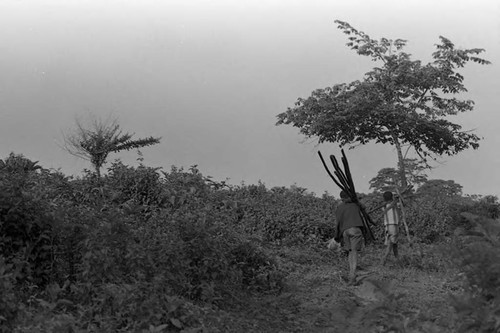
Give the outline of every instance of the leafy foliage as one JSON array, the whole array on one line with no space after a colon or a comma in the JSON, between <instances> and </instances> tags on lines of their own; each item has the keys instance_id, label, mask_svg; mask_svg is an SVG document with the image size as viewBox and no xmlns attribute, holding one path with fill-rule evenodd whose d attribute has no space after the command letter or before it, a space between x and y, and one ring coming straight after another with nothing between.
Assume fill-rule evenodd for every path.
<instances>
[{"instance_id":1,"label":"leafy foliage","mask_svg":"<svg viewBox=\"0 0 500 333\"><path fill-rule=\"evenodd\" d=\"M42 170L42 167L38 165L38 161L34 162L26 158L21 154L16 154L11 152L9 156L3 160L0 160L0 170L8 172L12 174L15 173L27 173L38 170Z\"/></svg>"},{"instance_id":2,"label":"leafy foliage","mask_svg":"<svg viewBox=\"0 0 500 333\"><path fill-rule=\"evenodd\" d=\"M496 218L500 211L500 205L496 196L462 196L462 186L451 180L431 179L422 184L415 193L405 196L404 207L407 221L411 237L420 242L429 243L441 242L450 238L456 228L464 228L469 229L470 227L463 219L460 214L464 212L468 212L491 218ZM382 209L377 209L383 201L382 196L378 191L370 194L362 196L361 200L366 207L368 211L375 209L371 214L374 221L378 222L378 226L373 229L378 239L383 237Z\"/></svg>"},{"instance_id":3,"label":"leafy foliage","mask_svg":"<svg viewBox=\"0 0 500 333\"><path fill-rule=\"evenodd\" d=\"M19 305L19 299L14 287L16 282L16 277L14 273L13 264L6 263L3 254L0 258L0 314L0 332L12 330L12 324L17 316Z\"/></svg>"},{"instance_id":4,"label":"leafy foliage","mask_svg":"<svg viewBox=\"0 0 500 333\"><path fill-rule=\"evenodd\" d=\"M195 166L185 170L173 167L168 172L141 164L137 167L128 166L119 161L112 163L97 186L94 174L89 172L78 178L67 177L60 172L41 168L21 155L14 155L14 160L23 162L11 168L0 168L0 227L2 231L0 265L0 332L81 331L209 331L216 321L207 317L208 309L230 309L233 305L244 306L248 295L278 295L286 286L284 278L300 265L343 260L342 253L325 249L325 243L333 234L333 218L337 200L327 194L318 197L299 186L266 188L265 184L231 186L204 176ZM471 211L497 217L499 210L498 198L492 196L463 197L455 189L461 189L460 185L447 181L438 181L422 187L408 204L410 226L420 241L430 243L449 239L456 227L477 234L469 220L460 217L460 212ZM403 268L431 272L442 270L445 264L432 250L401 255ZM421 315L390 315L401 301L391 298L378 309L373 320L385 315L394 327L403 327L409 317L411 327L416 327ZM367 206L376 205L381 195L374 193L359 197ZM477 280L473 272L470 279L475 284L486 282ZM474 314L468 317L472 321L478 321Z\"/></svg>"},{"instance_id":5,"label":"leafy foliage","mask_svg":"<svg viewBox=\"0 0 500 333\"><path fill-rule=\"evenodd\" d=\"M234 195L239 204L240 222L248 232L260 236L263 240L291 245L296 244L314 244L321 243L332 237L334 231L333 226L335 206L337 202L330 196L326 195L321 198L316 198L313 193L308 193L306 189L295 186L289 188L281 187L275 187L269 190L262 184L258 184L234 189Z\"/></svg>"},{"instance_id":6,"label":"leafy foliage","mask_svg":"<svg viewBox=\"0 0 500 333\"><path fill-rule=\"evenodd\" d=\"M100 170L110 153L119 152L125 150L129 150L148 146L160 143L160 138L150 137L132 140L133 134L129 133L124 134L116 120L109 120L93 119L90 125L83 125L80 121L76 120L76 128L74 132L65 136L65 147L68 152L76 156L89 160L94 167L99 180L100 177Z\"/></svg>"},{"instance_id":7,"label":"leafy foliage","mask_svg":"<svg viewBox=\"0 0 500 333\"><path fill-rule=\"evenodd\" d=\"M43 285L50 279L53 250L51 246L52 238L53 219L49 213L49 208L47 203L31 195L30 191L34 186L32 179L35 171L18 173L19 168L4 168L0 173L0 185L2 189L0 193L0 251L4 257L6 265L12 265L12 269L16 270L15 279L22 281L28 281Z\"/></svg>"},{"instance_id":8,"label":"leafy foliage","mask_svg":"<svg viewBox=\"0 0 500 333\"><path fill-rule=\"evenodd\" d=\"M500 217L500 203L497 196L493 195L487 195L485 196L475 196L471 198L472 204L469 205L465 211L467 211L476 215L483 216L488 218L497 219Z\"/></svg>"},{"instance_id":9,"label":"leafy foliage","mask_svg":"<svg viewBox=\"0 0 500 333\"><path fill-rule=\"evenodd\" d=\"M452 180L431 179L424 183L418 191L418 194L425 196L436 197L452 197L461 196L462 192L462 186L456 183Z\"/></svg>"},{"instance_id":10,"label":"leafy foliage","mask_svg":"<svg viewBox=\"0 0 500 333\"><path fill-rule=\"evenodd\" d=\"M458 325L458 332L497 332L500 328L500 249L500 225L497 220L493 220L467 213L462 214L473 226L472 230L456 241L453 256L459 267L464 278L465 292L461 295L453 296L451 301L459 316Z\"/></svg>"},{"instance_id":11,"label":"leafy foliage","mask_svg":"<svg viewBox=\"0 0 500 333\"><path fill-rule=\"evenodd\" d=\"M192 301L224 305L224 296L248 292L273 293L279 292L283 286L283 273L266 249L254 241L250 241L244 231L236 225L236 207L234 195L223 183L217 183L205 177L193 166L189 172L173 167L171 172L160 172L159 168L129 167L118 161L111 165L108 173L96 188L93 175L89 173L78 179L67 177L58 172L34 169L25 171L24 167L0 169L0 181L3 190L0 196L0 227L2 234L0 245L3 256L0 269L0 289L2 293L0 327L8 332L14 327L23 327L23 331L90 330L116 331L121 330L169 329L178 330L188 327L203 327Z\"/></svg>"},{"instance_id":12,"label":"leafy foliage","mask_svg":"<svg viewBox=\"0 0 500 333\"><path fill-rule=\"evenodd\" d=\"M377 192L394 191L403 187L398 171L394 168L384 168L379 170L376 176L369 181L370 185L370 188ZM427 182L427 176L425 172L426 167L422 165L421 161L414 159L409 159L404 159L405 168L404 168L408 184L417 187Z\"/></svg>"},{"instance_id":13,"label":"leafy foliage","mask_svg":"<svg viewBox=\"0 0 500 333\"><path fill-rule=\"evenodd\" d=\"M346 22L336 21L338 27L349 37L347 45L358 54L368 57L382 65L366 73L363 79L315 90L309 98L299 98L293 107L278 115L277 125L291 125L300 129L300 133L308 137L317 137L319 142L333 142L342 146L372 142L394 145L397 148L401 182L406 186L403 158L401 151L401 145L409 145L423 158L434 155L453 155L469 148L478 148L479 137L469 131L463 130L461 126L449 121L448 117L462 112L473 111L473 100L460 100L454 95L467 91L463 83L464 78L457 70L463 67L470 61L480 64L488 64L488 61L478 57L482 49L457 49L453 43L444 37L440 37L440 43L436 45L436 50L432 55L433 61L424 65L420 60L412 60L410 54L403 52L407 41L400 39L392 40L385 38L375 40L365 33L354 28Z\"/></svg>"}]
</instances>

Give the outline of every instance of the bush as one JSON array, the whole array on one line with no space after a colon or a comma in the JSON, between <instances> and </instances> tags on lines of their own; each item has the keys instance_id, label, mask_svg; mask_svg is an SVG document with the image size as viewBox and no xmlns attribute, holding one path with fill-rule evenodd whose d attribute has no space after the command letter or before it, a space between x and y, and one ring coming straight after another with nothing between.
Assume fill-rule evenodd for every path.
<instances>
[{"instance_id":1,"label":"bush","mask_svg":"<svg viewBox=\"0 0 500 333\"><path fill-rule=\"evenodd\" d=\"M159 172L160 168L154 168L141 165L136 168L124 165L121 161L115 161L108 169L108 173L103 181L109 193L110 199L114 204L123 204L129 201L132 201L140 205L163 207L168 199L163 188Z\"/></svg>"},{"instance_id":2,"label":"bush","mask_svg":"<svg viewBox=\"0 0 500 333\"><path fill-rule=\"evenodd\" d=\"M13 173L4 169L0 173L0 186L2 190L0 194L0 251L4 257L7 264L12 264L17 272L16 277L17 281L27 281L37 284L45 284L50 280L52 273L51 269L53 260L52 237L52 231L54 220L50 213L50 209L45 201L30 193L32 179L29 173Z\"/></svg>"},{"instance_id":3,"label":"bush","mask_svg":"<svg viewBox=\"0 0 500 333\"><path fill-rule=\"evenodd\" d=\"M244 242L231 249L231 266L236 267L241 274L241 282L251 290L271 292L277 292L282 289L284 276L277 264L275 260L265 253L263 249L254 245L249 242Z\"/></svg>"},{"instance_id":4,"label":"bush","mask_svg":"<svg viewBox=\"0 0 500 333\"><path fill-rule=\"evenodd\" d=\"M500 330L500 225L499 221L464 213L463 215L474 227L469 233L459 237L454 244L452 256L463 276L465 292L461 295L452 297L451 301L458 315L458 328L460 332L496 332Z\"/></svg>"},{"instance_id":5,"label":"bush","mask_svg":"<svg viewBox=\"0 0 500 333\"><path fill-rule=\"evenodd\" d=\"M17 315L19 304L19 299L14 288L16 280L15 272L12 264L7 264L4 257L0 255L0 332L7 332L11 331L13 321Z\"/></svg>"},{"instance_id":6,"label":"bush","mask_svg":"<svg viewBox=\"0 0 500 333\"><path fill-rule=\"evenodd\" d=\"M332 237L334 230L335 200L329 196L317 197L312 193L308 193L305 189L295 186L289 188L281 187L275 187L269 190L260 182L258 185L241 186L233 190L232 197L236 201L241 210L241 217L239 222L247 232L258 235L265 241L277 243L284 243L288 245L315 244L321 243Z\"/></svg>"},{"instance_id":7,"label":"bush","mask_svg":"<svg viewBox=\"0 0 500 333\"><path fill-rule=\"evenodd\" d=\"M406 212L409 229L410 229L416 239L427 244L445 241L450 239L454 231L458 226L467 229L473 228L468 220L461 216L461 213L467 212L486 217L492 218L496 218L500 210L500 205L496 196L487 196L483 197L473 196L466 197L458 195L448 196L436 194L432 196L428 195L422 195L416 196L411 200L407 201Z\"/></svg>"},{"instance_id":8,"label":"bush","mask_svg":"<svg viewBox=\"0 0 500 333\"><path fill-rule=\"evenodd\" d=\"M0 327L6 331L28 332L55 331L179 330L188 327L200 327L199 315L193 302L224 304L229 295L248 292L277 293L283 288L284 275L263 241L318 245L332 236L332 197L317 198L299 187L266 189L264 185L232 187L203 176L194 166L187 171L173 167L169 173L145 166L131 167L115 161L100 182L89 171L82 177L74 179L59 172L39 168L21 159L19 164L9 162L9 167L0 166L0 184L3 190L0 194L0 248L3 256L0 260Z\"/></svg>"}]
</instances>

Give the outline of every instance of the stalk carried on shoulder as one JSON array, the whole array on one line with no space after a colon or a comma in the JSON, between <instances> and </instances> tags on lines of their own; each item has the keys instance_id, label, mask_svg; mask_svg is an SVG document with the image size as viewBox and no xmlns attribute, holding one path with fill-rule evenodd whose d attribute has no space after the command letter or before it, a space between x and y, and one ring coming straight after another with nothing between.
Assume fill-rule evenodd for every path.
<instances>
[{"instance_id":1,"label":"stalk carried on shoulder","mask_svg":"<svg viewBox=\"0 0 500 333\"><path fill-rule=\"evenodd\" d=\"M323 164L328 174L334 182L340 189L348 194L352 202L357 204L359 206L363 223L363 235L366 242L376 240L370 228L370 224L375 225L368 213L366 211L364 206L360 203L356 193L354 184L347 159L343 149L342 150L342 156L341 161L345 170L342 170L337 160L334 155L330 155L330 160L334 167L334 173L332 174L327 165L320 151L318 153Z\"/></svg>"}]
</instances>

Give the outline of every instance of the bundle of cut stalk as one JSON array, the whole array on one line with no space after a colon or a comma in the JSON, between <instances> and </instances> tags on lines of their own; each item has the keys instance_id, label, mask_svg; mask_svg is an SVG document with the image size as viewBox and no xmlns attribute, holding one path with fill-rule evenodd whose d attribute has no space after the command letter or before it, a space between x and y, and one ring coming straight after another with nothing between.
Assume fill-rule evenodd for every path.
<instances>
[{"instance_id":1,"label":"bundle of cut stalk","mask_svg":"<svg viewBox=\"0 0 500 333\"><path fill-rule=\"evenodd\" d=\"M343 171L334 155L330 155L330 161L332 162L334 169L334 173L332 174L327 165L320 151L318 153L323 164L328 174L337 186L349 196L352 202L357 204L360 209L360 214L364 225L363 234L366 242L376 240L370 228L370 224L374 225L373 221L359 200L357 196L354 184L347 159L343 149L342 150L342 157L341 159L344 169Z\"/></svg>"}]
</instances>

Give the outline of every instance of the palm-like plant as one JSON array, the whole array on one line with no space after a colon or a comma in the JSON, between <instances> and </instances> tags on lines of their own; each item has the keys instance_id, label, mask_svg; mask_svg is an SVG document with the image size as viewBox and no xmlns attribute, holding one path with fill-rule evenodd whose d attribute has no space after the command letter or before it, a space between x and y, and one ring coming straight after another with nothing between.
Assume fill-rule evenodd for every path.
<instances>
[{"instance_id":1,"label":"palm-like plant","mask_svg":"<svg viewBox=\"0 0 500 333\"><path fill-rule=\"evenodd\" d=\"M64 136L64 147L70 154L90 161L95 170L98 179L101 178L101 169L110 153L150 146L160 142L161 137L150 137L132 140L134 134L128 133L123 133L116 119L112 120L93 119L89 126L84 126L80 120L76 120L76 129L70 134Z\"/></svg>"}]
</instances>

